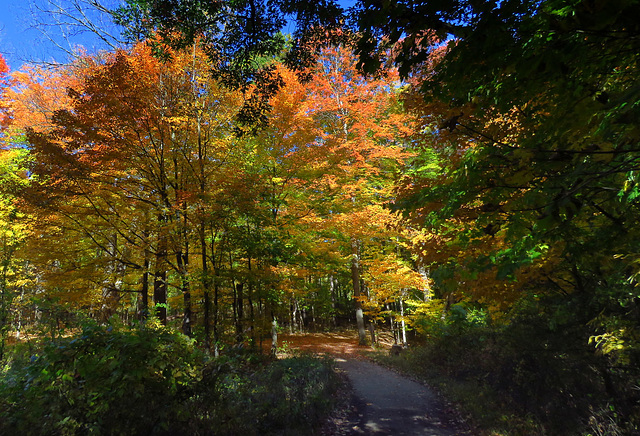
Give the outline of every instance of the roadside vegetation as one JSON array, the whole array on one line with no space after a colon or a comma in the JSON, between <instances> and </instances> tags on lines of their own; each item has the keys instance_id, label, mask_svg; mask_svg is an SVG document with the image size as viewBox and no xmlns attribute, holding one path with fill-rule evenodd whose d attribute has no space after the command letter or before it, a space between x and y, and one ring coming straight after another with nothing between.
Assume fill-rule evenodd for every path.
<instances>
[{"instance_id":1,"label":"roadside vegetation","mask_svg":"<svg viewBox=\"0 0 640 436\"><path fill-rule=\"evenodd\" d=\"M414 343L398 354L392 354L381 348L370 354L376 361L418 378L437 389L445 398L453 403L479 434L496 436L555 435L611 436L636 434L637 410L637 386L628 382L639 376L636 369L621 366L609 376L602 360L594 356L580 330L567 326L558 330L537 315L522 313L508 324L493 323L484 312L457 304L445 318L422 319Z\"/></svg>"},{"instance_id":2,"label":"roadside vegetation","mask_svg":"<svg viewBox=\"0 0 640 436\"><path fill-rule=\"evenodd\" d=\"M135 329L86 323L78 332L65 337L33 343L23 343L10 348L10 357L0 373L0 434L5 435L215 435L289 435L312 434L334 406L334 394L340 383L329 360L303 356L293 356L276 360L264 355L239 349L227 350L223 356L212 358L197 347L194 342L183 334L160 327L149 326Z\"/></svg>"}]
</instances>

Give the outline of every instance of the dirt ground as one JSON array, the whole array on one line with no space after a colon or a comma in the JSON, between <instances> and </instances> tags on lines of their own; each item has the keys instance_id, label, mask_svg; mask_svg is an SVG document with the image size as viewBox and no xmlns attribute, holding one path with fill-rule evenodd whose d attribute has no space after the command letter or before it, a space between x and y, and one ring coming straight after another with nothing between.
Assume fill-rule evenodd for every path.
<instances>
[{"instance_id":1,"label":"dirt ground","mask_svg":"<svg viewBox=\"0 0 640 436\"><path fill-rule=\"evenodd\" d=\"M469 429L458 421L458 414L447 405L428 387L372 362L364 356L363 352L372 350L370 346L359 346L356 332L347 331L330 333L286 334L279 335L279 341L282 349L294 349L333 356L338 369L349 382L349 388L343 394L343 404L329 420L326 425L319 433L324 436L343 435L408 435L448 436L453 435L472 435ZM379 347L389 349L393 343L391 336L383 333L379 337Z\"/></svg>"},{"instance_id":2,"label":"dirt ground","mask_svg":"<svg viewBox=\"0 0 640 436\"><path fill-rule=\"evenodd\" d=\"M285 350L289 348L319 354L327 354L335 357L352 358L362 358L362 352L371 350L371 346L358 346L358 336L356 331L343 331L341 332L317 333L285 334L278 334L278 340L280 348ZM384 342L381 346L387 346ZM388 347L392 346L389 343Z\"/></svg>"}]
</instances>

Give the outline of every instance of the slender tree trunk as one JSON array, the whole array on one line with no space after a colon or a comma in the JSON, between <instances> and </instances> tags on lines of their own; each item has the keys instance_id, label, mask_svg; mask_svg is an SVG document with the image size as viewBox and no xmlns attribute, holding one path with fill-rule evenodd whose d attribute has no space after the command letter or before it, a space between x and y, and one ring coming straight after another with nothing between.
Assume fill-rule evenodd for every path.
<instances>
[{"instance_id":1,"label":"slender tree trunk","mask_svg":"<svg viewBox=\"0 0 640 436\"><path fill-rule=\"evenodd\" d=\"M10 262L10 258L7 254L7 258L3 259L0 271L0 362L3 361L5 349L5 342L9 329L9 317L11 301L9 294L8 287L7 273ZM6 243L3 251L9 251L6 247Z\"/></svg>"},{"instance_id":2,"label":"slender tree trunk","mask_svg":"<svg viewBox=\"0 0 640 436\"><path fill-rule=\"evenodd\" d=\"M154 301L156 308L156 315L161 323L161 324L166 325L167 323L167 309L166 305L167 301L166 296L166 284L167 274L166 270L160 268L156 270L154 282ZM162 261L159 258L158 261Z\"/></svg>"},{"instance_id":3,"label":"slender tree trunk","mask_svg":"<svg viewBox=\"0 0 640 436\"><path fill-rule=\"evenodd\" d=\"M262 298L261 294L258 294L258 307L260 318L260 330L258 335L259 339L259 348L261 353L262 353L263 347L263 343L264 329L266 322L266 317Z\"/></svg>"},{"instance_id":4,"label":"slender tree trunk","mask_svg":"<svg viewBox=\"0 0 640 436\"><path fill-rule=\"evenodd\" d=\"M200 225L200 230L199 234L201 254L202 272L203 300L203 310L204 344L206 349L209 350L211 345L210 318L210 308L211 304L210 299L210 280L208 267L207 250L205 235L205 224L203 220Z\"/></svg>"},{"instance_id":5,"label":"slender tree trunk","mask_svg":"<svg viewBox=\"0 0 640 436\"><path fill-rule=\"evenodd\" d=\"M250 315L249 323L250 335L251 349L255 348L256 341L255 334L255 320L253 298L254 290L253 286L253 282L251 279L248 284L248 290L247 301L249 309L249 317ZM252 267L251 259L249 257L248 262L248 271L251 271Z\"/></svg>"},{"instance_id":6,"label":"slender tree trunk","mask_svg":"<svg viewBox=\"0 0 640 436\"><path fill-rule=\"evenodd\" d=\"M338 297L335 284L333 275L329 275L329 283L331 299L332 307L332 321L333 327L337 327L337 319L336 315L338 307L337 301Z\"/></svg>"},{"instance_id":7,"label":"slender tree trunk","mask_svg":"<svg viewBox=\"0 0 640 436\"><path fill-rule=\"evenodd\" d=\"M431 295L428 283L429 279L429 272L423 267L422 267L418 270L421 275L423 279L425 284L425 288L423 290L423 298L424 302L428 302L430 300L431 296Z\"/></svg>"},{"instance_id":8,"label":"slender tree trunk","mask_svg":"<svg viewBox=\"0 0 640 436\"><path fill-rule=\"evenodd\" d=\"M406 337L406 327L404 317L404 307L402 298L401 297L399 301L401 320L401 324L402 344L406 345L407 342Z\"/></svg>"},{"instance_id":9,"label":"slender tree trunk","mask_svg":"<svg viewBox=\"0 0 640 436\"><path fill-rule=\"evenodd\" d=\"M218 282L217 277L214 277L214 282L213 287L214 293L213 316L213 333L214 349L214 353L215 357L219 357L219 334L218 330L219 316L219 286Z\"/></svg>"},{"instance_id":10,"label":"slender tree trunk","mask_svg":"<svg viewBox=\"0 0 640 436\"><path fill-rule=\"evenodd\" d=\"M182 326L183 333L188 336L192 336L192 310L191 301L190 284L188 274L188 262L189 260L187 248L185 248L185 253L179 251L176 255L176 259L181 278L181 285L182 289L184 310Z\"/></svg>"},{"instance_id":11,"label":"slender tree trunk","mask_svg":"<svg viewBox=\"0 0 640 436\"><path fill-rule=\"evenodd\" d=\"M219 357L219 351L220 339L219 324L220 312L219 308L220 292L220 270L222 267L222 259L223 255L221 247L218 250L218 259L216 259L216 241L218 232L216 229L213 234L210 248L211 256L211 284L213 288L213 306L212 329L213 336L212 338L214 350L214 356Z\"/></svg>"},{"instance_id":12,"label":"slender tree trunk","mask_svg":"<svg viewBox=\"0 0 640 436\"><path fill-rule=\"evenodd\" d=\"M21 337L22 319L22 310L18 310L17 312L16 331L16 341L20 341ZM20 294L19 301L23 301L24 295L24 288L20 286Z\"/></svg>"},{"instance_id":13,"label":"slender tree trunk","mask_svg":"<svg viewBox=\"0 0 640 436\"><path fill-rule=\"evenodd\" d=\"M238 345L244 342L243 326L244 310L244 298L243 294L244 288L244 283L239 283L235 285L236 301L236 306L235 310L236 316L235 322L236 336L236 341Z\"/></svg>"},{"instance_id":14,"label":"slender tree trunk","mask_svg":"<svg viewBox=\"0 0 640 436\"><path fill-rule=\"evenodd\" d=\"M156 315L163 326L167 324L167 294L168 246L167 223L169 218L164 211L160 211L158 217L158 239L155 257L154 290L154 299ZM161 200L161 206L168 209L170 205L167 189L164 155L161 153L158 161L159 169L159 183L161 187L159 193ZM162 141L159 146L164 147Z\"/></svg>"},{"instance_id":15,"label":"slender tree trunk","mask_svg":"<svg viewBox=\"0 0 640 436\"><path fill-rule=\"evenodd\" d=\"M183 315L182 330L185 335L191 337L192 335L192 326L193 318L191 295L191 286L189 274L190 256L189 231L189 223L187 213L187 205L183 201L181 205L182 215L182 226L181 230L182 244L176 255L177 266L180 273L183 298Z\"/></svg>"},{"instance_id":16,"label":"slender tree trunk","mask_svg":"<svg viewBox=\"0 0 640 436\"><path fill-rule=\"evenodd\" d=\"M148 318L149 310L149 301L148 303L149 295L149 268L150 266L149 253L147 249L145 249L144 259L143 264L143 270L141 290L141 297L140 320L144 321Z\"/></svg>"},{"instance_id":17,"label":"slender tree trunk","mask_svg":"<svg viewBox=\"0 0 640 436\"><path fill-rule=\"evenodd\" d=\"M237 291L236 284L235 280L232 279L231 285L232 295L231 310L232 308L232 324L236 330L236 335L238 326L237 321L238 316L237 303Z\"/></svg>"},{"instance_id":18,"label":"slender tree trunk","mask_svg":"<svg viewBox=\"0 0 640 436\"><path fill-rule=\"evenodd\" d=\"M256 343L255 332L255 315L254 311L253 292L254 292L253 288L253 284L250 282L248 285L248 291L247 301L250 313L249 312L250 320L250 327L249 325L250 333L251 347L254 348Z\"/></svg>"},{"instance_id":19,"label":"slender tree trunk","mask_svg":"<svg viewBox=\"0 0 640 436\"><path fill-rule=\"evenodd\" d=\"M361 295L360 272L360 260L359 245L357 239L352 239L351 243L352 247L352 252L351 269L353 285L356 310L355 312L359 338L359 345L367 345L366 331L365 331L363 311L361 301L360 299Z\"/></svg>"},{"instance_id":20,"label":"slender tree trunk","mask_svg":"<svg viewBox=\"0 0 640 436\"><path fill-rule=\"evenodd\" d=\"M376 336L375 332L375 328L373 322L370 322L368 326L371 339L371 344L373 345L377 344Z\"/></svg>"},{"instance_id":21,"label":"slender tree trunk","mask_svg":"<svg viewBox=\"0 0 640 436\"><path fill-rule=\"evenodd\" d=\"M155 273L154 282L154 301L156 308L156 315L162 324L166 326L167 320L167 258L167 242L166 237L164 234L164 229L161 228L156 255ZM161 225L164 225L165 220L161 218Z\"/></svg>"},{"instance_id":22,"label":"slender tree trunk","mask_svg":"<svg viewBox=\"0 0 640 436\"><path fill-rule=\"evenodd\" d=\"M275 318L275 316L272 321L271 332L272 343L271 348L271 356L276 358L277 352L278 335L277 330L277 322Z\"/></svg>"},{"instance_id":23,"label":"slender tree trunk","mask_svg":"<svg viewBox=\"0 0 640 436\"><path fill-rule=\"evenodd\" d=\"M398 342L398 340L396 332L394 326L394 318L390 309L391 309L390 305L388 304L386 304L387 311L390 312L389 320L390 324L390 328L394 339L394 343L397 344Z\"/></svg>"},{"instance_id":24,"label":"slender tree trunk","mask_svg":"<svg viewBox=\"0 0 640 436\"><path fill-rule=\"evenodd\" d=\"M303 333L305 326L304 320L305 318L305 314L306 312L304 307L301 308L299 304L297 298L296 301L296 305L298 308L299 320L298 327L298 331L299 333Z\"/></svg>"},{"instance_id":25,"label":"slender tree trunk","mask_svg":"<svg viewBox=\"0 0 640 436\"><path fill-rule=\"evenodd\" d=\"M207 221L207 215L205 209L205 200L207 191L206 156L206 144L203 140L201 127L202 123L200 111L196 111L196 120L197 132L199 192L201 199L198 208L198 214L200 218L199 235L201 253L202 273L203 299L203 303L204 345L207 350L211 350L211 334L210 327L211 323L210 314L211 303L210 299L211 279L209 272L209 264L207 256L207 245L206 241ZM192 87L193 97L196 99L198 94L196 77L194 74ZM196 71L196 45L194 41L193 50L193 70ZM214 253L212 248L212 254ZM212 259L215 260L212 255Z\"/></svg>"}]
</instances>

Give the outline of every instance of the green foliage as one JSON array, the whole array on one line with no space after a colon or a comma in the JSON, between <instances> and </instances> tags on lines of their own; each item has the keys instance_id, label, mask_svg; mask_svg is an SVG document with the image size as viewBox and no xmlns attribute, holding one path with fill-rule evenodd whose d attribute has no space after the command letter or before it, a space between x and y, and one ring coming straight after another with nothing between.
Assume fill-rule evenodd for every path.
<instances>
[{"instance_id":1,"label":"green foliage","mask_svg":"<svg viewBox=\"0 0 640 436\"><path fill-rule=\"evenodd\" d=\"M193 385L201 379L202 356L187 337L164 330L145 329L130 331L95 325L86 325L79 335L50 342L24 366L14 366L7 374L2 386L3 399L6 403L2 413L2 433L10 434L157 434L189 414L185 400L191 396Z\"/></svg>"},{"instance_id":2,"label":"green foliage","mask_svg":"<svg viewBox=\"0 0 640 436\"><path fill-rule=\"evenodd\" d=\"M639 238L637 173L640 166L638 150L640 104L638 79L639 25L631 18L640 12L640 1L516 1L496 2L432 2L416 5L400 2L386 9L378 5L362 23L365 30L393 35L379 44L385 47L403 37L406 41L395 55L404 73L428 71L414 82L426 103L420 109L432 133L433 147L441 152L444 171L439 180L412 179L423 187L407 196L402 205L425 223L441 243L424 248L432 251L429 267L436 297L452 296L451 301L482 301L508 326L494 332L496 351L484 353L490 343L486 328L451 328L467 317L454 305L446 320L424 318L422 329L458 364L447 367L451 374L478 373L464 362L480 366L491 361L495 369L486 368L488 376L507 381L504 387L487 382L502 395L523 406L520 415L527 414L557 433L565 433L562 421L573 422L572 431L587 424L591 407L596 421L609 417L631 434L639 424L637 404L639 336L638 250ZM430 28L455 35L437 61L428 58L429 49L413 36ZM422 19L394 21L410 11ZM566 417L553 415L555 409L566 410ZM610 404L617 415L604 414ZM526 398L535 398L536 405L527 404ZM375 21L386 13L389 20Z\"/></svg>"},{"instance_id":3,"label":"green foliage","mask_svg":"<svg viewBox=\"0 0 640 436\"><path fill-rule=\"evenodd\" d=\"M221 400L218 419L216 423L217 434L272 435L296 435L308 431L310 425L320 422L333 405L332 394L337 388L337 380L334 375L331 363L307 356L299 356L275 361L260 370L253 368L245 368L241 371L228 373L221 380Z\"/></svg>"},{"instance_id":4,"label":"green foliage","mask_svg":"<svg viewBox=\"0 0 640 436\"><path fill-rule=\"evenodd\" d=\"M124 39L137 42L145 40L152 46L156 55L165 60L171 59L171 52L168 47L183 49L198 41L205 46L215 75L227 85L245 90L253 83L259 91L249 98L238 115L238 121L246 127L252 128L259 123L263 128L266 124L266 115L270 110L269 101L282 85L282 79L273 68L273 61L285 53L297 63L311 64L313 60L306 40L300 40L308 32L313 25L319 25L316 7L311 11L304 11L310 7L307 3L287 3L264 1L242 1L228 0L216 2L204 2L197 0L170 1L128 0L111 12L115 23L122 26ZM300 24L295 38L288 40L281 31L292 15L297 13ZM333 18L322 20L324 25L331 23L334 28L337 23L332 19L342 10L332 2L329 8L333 13Z\"/></svg>"},{"instance_id":5,"label":"green foliage","mask_svg":"<svg viewBox=\"0 0 640 436\"><path fill-rule=\"evenodd\" d=\"M476 329L489 327L490 319L487 310L478 305L474 305L466 303L459 303L451 306L447 312L443 313L443 307L438 307L442 310L436 311L419 311L415 316L412 322L420 334L431 339L436 338L449 337L455 335L463 334ZM442 306L441 302L435 306Z\"/></svg>"},{"instance_id":6,"label":"green foliage","mask_svg":"<svg viewBox=\"0 0 640 436\"><path fill-rule=\"evenodd\" d=\"M5 347L5 342L12 320L12 313L13 305L19 286L16 286L16 281L23 272L21 262L16 252L25 239L26 233L25 225L21 222L22 216L15 204L14 193L26 183L26 171L25 167L26 151L21 149L4 150L0 141L0 362L2 361ZM5 139L0 136L0 140Z\"/></svg>"},{"instance_id":7,"label":"green foliage","mask_svg":"<svg viewBox=\"0 0 640 436\"><path fill-rule=\"evenodd\" d=\"M80 435L84 434L107 435L200 434L230 434L297 434L322 419L332 406L331 396L337 386L331 363L305 356L272 362L253 355L229 355L209 361L187 336L161 328L146 328L134 330L88 324L75 336L49 342L31 359L15 358L0 382L0 434L44 435L49 434Z\"/></svg>"}]
</instances>

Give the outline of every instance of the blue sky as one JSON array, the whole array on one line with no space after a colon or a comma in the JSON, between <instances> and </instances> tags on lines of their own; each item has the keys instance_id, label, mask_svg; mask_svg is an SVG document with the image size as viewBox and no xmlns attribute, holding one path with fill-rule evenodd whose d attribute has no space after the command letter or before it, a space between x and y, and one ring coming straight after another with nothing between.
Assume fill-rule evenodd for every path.
<instances>
[{"instance_id":1,"label":"blue sky","mask_svg":"<svg viewBox=\"0 0 640 436\"><path fill-rule=\"evenodd\" d=\"M36 42L35 42L37 34L32 31L26 31L27 23L25 19L28 15L28 6L27 2L0 0L0 52L5 58L12 70L17 69L22 63L21 58L25 58L29 53L35 51Z\"/></svg>"},{"instance_id":2,"label":"blue sky","mask_svg":"<svg viewBox=\"0 0 640 436\"><path fill-rule=\"evenodd\" d=\"M58 62L64 62L68 60L68 55L55 44L68 48L78 46L82 46L90 52L100 48L105 48L105 44L100 44L95 36L84 34L77 34L74 28L67 26L63 28L55 27L48 27L47 31L54 37L55 42L50 41L41 31L33 28L36 21L52 24L56 21L55 16L40 11L49 8L50 3L69 4L72 0L0 0L0 53L4 56L12 71L18 69L23 63L33 61ZM118 0L106 0L104 4L115 4ZM39 12L34 6L40 6Z\"/></svg>"},{"instance_id":3,"label":"blue sky","mask_svg":"<svg viewBox=\"0 0 640 436\"><path fill-rule=\"evenodd\" d=\"M72 11L74 3L85 4L84 0L0 0L0 52L3 56L12 70L17 70L26 62L65 62L69 60L69 55L55 45L57 44L71 50L77 46L83 46L90 54L100 49L108 48L105 44L101 44L96 36L90 33L78 34L76 28L65 26L61 28L53 26L47 27L47 32L54 37L55 42L50 41L41 31L34 27L36 22L46 23L50 25L56 22L56 16L42 11L50 10L52 4L58 4ZM104 21L98 28L109 30L113 25L108 17L94 15L90 17L94 22L99 22L101 17ZM122 2L118 0L101 0L100 3L108 7L114 7ZM355 0L337 0L344 8L353 4ZM109 33L116 34L112 29Z\"/></svg>"}]
</instances>

